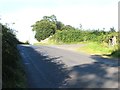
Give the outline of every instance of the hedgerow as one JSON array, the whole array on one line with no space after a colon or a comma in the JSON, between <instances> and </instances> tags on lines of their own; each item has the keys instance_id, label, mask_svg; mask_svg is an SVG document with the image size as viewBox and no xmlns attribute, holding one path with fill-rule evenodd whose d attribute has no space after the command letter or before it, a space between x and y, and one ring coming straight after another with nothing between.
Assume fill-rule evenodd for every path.
<instances>
[{"instance_id":1,"label":"hedgerow","mask_svg":"<svg viewBox=\"0 0 120 90\"><path fill-rule=\"evenodd\" d=\"M2 26L2 79L3 77L2 83L2 87L5 88L17 88L24 87L24 84L23 83L25 79L24 78L24 72L21 67L20 61L20 57L19 53L17 49L17 44L20 42L16 39L15 35L14 35L12 30L3 25Z\"/></svg>"},{"instance_id":2,"label":"hedgerow","mask_svg":"<svg viewBox=\"0 0 120 90\"><path fill-rule=\"evenodd\" d=\"M70 43L79 42L88 41L92 41L101 43L104 42L108 43L108 42L111 37L112 36L116 36L117 38L117 42L118 40L118 32L111 32L105 31L93 30L89 31L91 30L87 31L89 30L84 31L86 30L61 30L63 31L58 31L49 39L52 39L57 42Z\"/></svg>"}]
</instances>

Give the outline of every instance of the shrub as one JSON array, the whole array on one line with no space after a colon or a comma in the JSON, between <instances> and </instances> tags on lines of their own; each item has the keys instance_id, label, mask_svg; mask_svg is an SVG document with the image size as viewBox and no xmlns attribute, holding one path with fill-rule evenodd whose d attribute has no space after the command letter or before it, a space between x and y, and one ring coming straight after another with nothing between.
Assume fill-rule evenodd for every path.
<instances>
[{"instance_id":1,"label":"shrub","mask_svg":"<svg viewBox=\"0 0 120 90\"><path fill-rule=\"evenodd\" d=\"M23 70L21 68L20 63L19 59L20 61L20 56L18 52L17 47L18 41L15 36L10 29L9 29L5 26L2 25L2 70L3 68L2 76L3 80L2 81L2 87L5 88L11 88L24 87L23 83L22 82L24 81L24 77Z\"/></svg>"}]
</instances>

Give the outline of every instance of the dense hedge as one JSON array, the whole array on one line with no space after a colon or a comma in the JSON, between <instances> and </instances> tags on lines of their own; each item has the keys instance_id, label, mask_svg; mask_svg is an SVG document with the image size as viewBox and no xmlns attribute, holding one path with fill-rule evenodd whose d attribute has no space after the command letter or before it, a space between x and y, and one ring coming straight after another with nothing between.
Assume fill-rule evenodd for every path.
<instances>
[{"instance_id":1,"label":"dense hedge","mask_svg":"<svg viewBox=\"0 0 120 90\"><path fill-rule=\"evenodd\" d=\"M5 26L2 25L2 71L3 69L2 74L2 79L3 77L2 83L2 87L5 88L13 88L22 87L22 83L21 85L22 79L24 82L22 75L23 77L23 75L22 71L23 72L20 65L20 57L17 49L17 45L19 42L16 38L12 31L13 30L11 30Z\"/></svg>"},{"instance_id":2,"label":"dense hedge","mask_svg":"<svg viewBox=\"0 0 120 90\"><path fill-rule=\"evenodd\" d=\"M58 42L66 42L64 43L77 42L82 41L81 36L82 35L81 32L80 32L76 30L77 31L73 30L66 31L62 30L64 31L59 31L54 35L52 35L54 36L50 38L53 39L57 41Z\"/></svg>"},{"instance_id":3,"label":"dense hedge","mask_svg":"<svg viewBox=\"0 0 120 90\"><path fill-rule=\"evenodd\" d=\"M88 30L90 31L84 30L79 30L75 29L77 30L68 30L58 31L49 39L52 39L56 41L57 42L69 43L78 42L86 41L90 41L101 42L99 43L104 42L108 43L108 42L112 35L113 36L114 35L115 37L116 35L118 40L118 33L116 32L110 32L104 31L100 30L102 31L96 30Z\"/></svg>"}]
</instances>

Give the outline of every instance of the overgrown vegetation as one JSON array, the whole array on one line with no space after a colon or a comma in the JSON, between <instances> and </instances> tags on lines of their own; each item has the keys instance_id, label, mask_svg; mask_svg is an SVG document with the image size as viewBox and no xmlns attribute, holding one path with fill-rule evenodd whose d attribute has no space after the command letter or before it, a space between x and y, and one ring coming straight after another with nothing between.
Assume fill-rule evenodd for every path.
<instances>
[{"instance_id":1,"label":"overgrown vegetation","mask_svg":"<svg viewBox=\"0 0 120 90\"><path fill-rule=\"evenodd\" d=\"M113 32L109 31L110 32L105 31L107 32L100 30L81 30L77 29L75 30L66 30L68 31L65 30L56 32L50 39L56 40L54 41L57 42L69 43L80 42L84 42L89 41L101 43L105 42L108 43L108 42L111 37L112 36L116 36L118 40L118 33L117 32Z\"/></svg>"},{"instance_id":2,"label":"overgrown vegetation","mask_svg":"<svg viewBox=\"0 0 120 90\"><path fill-rule=\"evenodd\" d=\"M120 49L113 51L111 54L112 57L115 57L120 58Z\"/></svg>"},{"instance_id":3,"label":"overgrown vegetation","mask_svg":"<svg viewBox=\"0 0 120 90\"><path fill-rule=\"evenodd\" d=\"M84 46L79 48L77 48L77 52L78 51L86 52L90 54L105 55L110 55L112 51L113 51L117 50L117 46L111 47L108 46L107 43L103 43L93 42L87 42L83 43L87 45Z\"/></svg>"},{"instance_id":4,"label":"overgrown vegetation","mask_svg":"<svg viewBox=\"0 0 120 90\"><path fill-rule=\"evenodd\" d=\"M43 40L49 37L49 36L54 34L56 30L56 18L53 14L52 16L48 17L50 16L44 16L42 20L38 21L33 25L32 24L33 29L31 30L36 31L35 38L39 41Z\"/></svg>"},{"instance_id":5,"label":"overgrown vegetation","mask_svg":"<svg viewBox=\"0 0 120 90\"><path fill-rule=\"evenodd\" d=\"M78 48L77 51L82 51L92 54L101 54L99 55L105 54L107 55L108 53L109 56L116 57L118 58L120 55L118 48L118 45L112 46L109 45L109 40L112 36L116 36L117 38L117 44L118 42L118 32L113 31L115 32L110 31L106 32L108 31L96 30L87 31L79 30L72 30L66 31L62 30L64 31L59 31L53 35L50 39L50 41L52 41L56 43L64 43L68 44L72 43L83 42L88 45L86 45L86 46Z\"/></svg>"},{"instance_id":6,"label":"overgrown vegetation","mask_svg":"<svg viewBox=\"0 0 120 90\"><path fill-rule=\"evenodd\" d=\"M20 88L25 87L25 82L24 71L22 70L22 66L20 61L20 57L19 53L17 49L17 44L20 42L16 39L15 35L14 35L12 30L3 25L2 26L2 71L3 69L2 74L2 79L3 77L2 83L2 87L5 88Z\"/></svg>"},{"instance_id":7,"label":"overgrown vegetation","mask_svg":"<svg viewBox=\"0 0 120 90\"><path fill-rule=\"evenodd\" d=\"M32 26L34 31L36 31L36 33L35 38L39 41L43 40L49 37L50 36L51 36L48 41L48 44L64 44L64 43L68 44L72 43L87 42L93 42L91 43L86 43L88 44L85 48L84 46L84 50L86 49L87 51L94 52L108 53L112 54L111 55L115 54L115 51L118 55L116 56L120 56L120 54L116 52L119 52L118 48L115 48L119 46L117 44L115 47L111 47L109 42L112 36L115 36L117 40L116 40L118 44L119 39L118 36L118 32L115 31L114 27L110 28L110 30L109 31L101 30L97 29L99 30L84 30L80 28L75 28L69 25L64 25L62 22L58 21L57 20L56 16L54 15L50 16L44 16L43 19L37 22ZM54 34L53 32L52 34L50 29L54 30ZM41 22L43 22L44 20L44 23L41 24ZM45 44L47 43L43 43L41 44ZM52 25L50 24L51 22L52 24ZM54 28L52 27L53 25L54 27ZM47 26L46 24L47 22Z\"/></svg>"},{"instance_id":8,"label":"overgrown vegetation","mask_svg":"<svg viewBox=\"0 0 120 90\"><path fill-rule=\"evenodd\" d=\"M110 56L120 58L120 30L118 33L118 49L114 50L110 55Z\"/></svg>"}]
</instances>

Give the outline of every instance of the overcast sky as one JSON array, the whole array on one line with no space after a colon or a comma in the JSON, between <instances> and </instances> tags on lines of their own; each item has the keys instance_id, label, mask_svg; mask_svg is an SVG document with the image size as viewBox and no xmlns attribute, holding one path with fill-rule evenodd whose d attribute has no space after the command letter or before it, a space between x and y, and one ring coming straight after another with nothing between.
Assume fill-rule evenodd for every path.
<instances>
[{"instance_id":1,"label":"overcast sky","mask_svg":"<svg viewBox=\"0 0 120 90\"><path fill-rule=\"evenodd\" d=\"M83 28L86 29L101 29L105 28L105 30L109 30L109 28L114 27L115 27L116 30L118 27L118 1L120 0L0 0L0 17L2 18L1 22L4 23L9 23L11 28L12 28L18 31L17 36L18 39L19 37L19 40L24 41L28 40L33 41L33 33L30 26L36 22L36 21L41 20L43 16L49 16L53 14L57 17L57 19L67 25L70 25L75 27L79 27L79 24L82 24ZM12 23L15 22L15 24L14 25L10 24Z\"/></svg>"}]
</instances>

